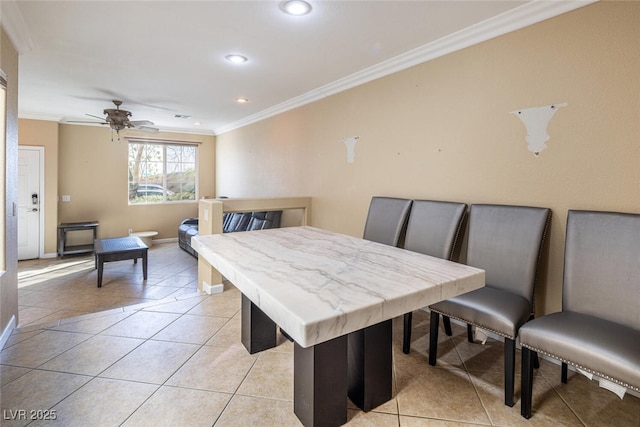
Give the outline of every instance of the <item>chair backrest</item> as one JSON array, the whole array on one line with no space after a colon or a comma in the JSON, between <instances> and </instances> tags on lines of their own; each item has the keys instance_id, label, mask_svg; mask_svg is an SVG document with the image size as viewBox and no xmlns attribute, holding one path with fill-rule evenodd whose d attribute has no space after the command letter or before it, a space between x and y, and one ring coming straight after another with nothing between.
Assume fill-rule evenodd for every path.
<instances>
[{"instance_id":1,"label":"chair backrest","mask_svg":"<svg viewBox=\"0 0 640 427\"><path fill-rule=\"evenodd\" d=\"M535 281L544 240L550 219L550 209L534 207L477 204L470 207L467 258L467 264L484 269L486 273L486 285L525 297L533 306L533 296Z\"/></svg>"},{"instance_id":2,"label":"chair backrest","mask_svg":"<svg viewBox=\"0 0 640 427\"><path fill-rule=\"evenodd\" d=\"M432 256L450 260L453 255L455 246L461 227L463 218L466 211L467 205L462 203L422 200L414 200L411 209L407 226L404 248L408 250Z\"/></svg>"},{"instance_id":3,"label":"chair backrest","mask_svg":"<svg viewBox=\"0 0 640 427\"><path fill-rule=\"evenodd\" d=\"M640 330L640 215L610 212L579 211L570 210L568 214L565 249L563 288L563 310L573 311L594 316L625 325Z\"/></svg>"},{"instance_id":4,"label":"chair backrest","mask_svg":"<svg viewBox=\"0 0 640 427\"><path fill-rule=\"evenodd\" d=\"M363 235L364 239L393 246L397 246L405 224L413 200L397 198L373 196L371 201Z\"/></svg>"}]
</instances>

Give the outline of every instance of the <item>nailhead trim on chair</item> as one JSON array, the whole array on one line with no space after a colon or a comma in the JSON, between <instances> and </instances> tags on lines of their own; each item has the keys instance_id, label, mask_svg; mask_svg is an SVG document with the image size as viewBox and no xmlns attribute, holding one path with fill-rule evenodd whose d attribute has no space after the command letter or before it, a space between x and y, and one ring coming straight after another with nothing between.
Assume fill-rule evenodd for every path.
<instances>
[{"instance_id":1,"label":"nailhead trim on chair","mask_svg":"<svg viewBox=\"0 0 640 427\"><path fill-rule=\"evenodd\" d=\"M431 309L431 310L440 314L447 317L452 318L459 321L464 323L471 324L480 328L483 329L487 330L505 338L515 340L516 338L497 331L489 327L480 324L474 323L469 322L463 319L450 315L438 310L435 310Z\"/></svg>"},{"instance_id":2,"label":"nailhead trim on chair","mask_svg":"<svg viewBox=\"0 0 640 427\"><path fill-rule=\"evenodd\" d=\"M627 388L635 391L640 393L640 388L629 384L625 382L608 376L609 375L604 374L561 357L549 353L540 349L538 349L529 345L525 345L521 343L521 346L529 349L535 352L540 353L546 356L559 360L564 363L574 366L580 369L588 372Z\"/></svg>"}]
</instances>

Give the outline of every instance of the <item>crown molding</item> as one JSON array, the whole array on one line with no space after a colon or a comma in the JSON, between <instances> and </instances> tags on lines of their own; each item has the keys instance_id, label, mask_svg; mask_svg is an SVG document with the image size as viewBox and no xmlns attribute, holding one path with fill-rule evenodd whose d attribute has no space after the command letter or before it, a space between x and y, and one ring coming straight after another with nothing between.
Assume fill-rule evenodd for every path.
<instances>
[{"instance_id":1,"label":"crown molding","mask_svg":"<svg viewBox=\"0 0 640 427\"><path fill-rule=\"evenodd\" d=\"M31 52L36 46L34 41L15 0L2 0L0 3L0 15L2 18L0 23L9 38L13 44L19 55Z\"/></svg>"},{"instance_id":2,"label":"crown molding","mask_svg":"<svg viewBox=\"0 0 640 427\"><path fill-rule=\"evenodd\" d=\"M338 93L366 83L375 80L446 55L465 48L526 27L594 3L599 0L534 0L489 19L377 64L323 86L239 120L214 129L216 135L231 131Z\"/></svg>"}]
</instances>

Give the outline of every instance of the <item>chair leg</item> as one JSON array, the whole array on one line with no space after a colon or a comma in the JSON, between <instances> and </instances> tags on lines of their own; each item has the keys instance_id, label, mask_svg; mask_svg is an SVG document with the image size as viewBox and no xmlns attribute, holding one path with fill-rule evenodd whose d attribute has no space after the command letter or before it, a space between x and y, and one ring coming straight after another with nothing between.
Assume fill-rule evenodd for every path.
<instances>
[{"instance_id":1,"label":"chair leg","mask_svg":"<svg viewBox=\"0 0 640 427\"><path fill-rule=\"evenodd\" d=\"M533 364L535 369L539 369L540 368L540 364L539 357L537 352L533 352Z\"/></svg>"},{"instance_id":2,"label":"chair leg","mask_svg":"<svg viewBox=\"0 0 640 427\"><path fill-rule=\"evenodd\" d=\"M521 414L525 419L530 419L532 414L532 400L533 376L532 351L522 346L522 374L521 397Z\"/></svg>"},{"instance_id":3,"label":"chair leg","mask_svg":"<svg viewBox=\"0 0 640 427\"><path fill-rule=\"evenodd\" d=\"M412 323L412 312L404 314L404 319L403 342L403 354L409 354L410 350L411 335Z\"/></svg>"},{"instance_id":4,"label":"chair leg","mask_svg":"<svg viewBox=\"0 0 640 427\"><path fill-rule=\"evenodd\" d=\"M444 316L443 314L443 323L446 335L448 336L452 336L452 331L450 319L448 316Z\"/></svg>"},{"instance_id":5,"label":"chair leg","mask_svg":"<svg viewBox=\"0 0 640 427\"><path fill-rule=\"evenodd\" d=\"M430 327L429 350L429 363L432 367L436 365L438 336L439 322L439 313L431 310L430 319Z\"/></svg>"},{"instance_id":6,"label":"chair leg","mask_svg":"<svg viewBox=\"0 0 640 427\"><path fill-rule=\"evenodd\" d=\"M514 393L515 365L515 340L507 338L505 338L504 345L504 370L505 392L505 405L512 407L514 405L514 401L513 397Z\"/></svg>"},{"instance_id":7,"label":"chair leg","mask_svg":"<svg viewBox=\"0 0 640 427\"><path fill-rule=\"evenodd\" d=\"M474 342L472 325L471 324L467 324L467 338L469 343L473 343Z\"/></svg>"},{"instance_id":8,"label":"chair leg","mask_svg":"<svg viewBox=\"0 0 640 427\"><path fill-rule=\"evenodd\" d=\"M562 362L561 367L561 382L565 384L567 383L568 370L568 366L566 363Z\"/></svg>"}]
</instances>

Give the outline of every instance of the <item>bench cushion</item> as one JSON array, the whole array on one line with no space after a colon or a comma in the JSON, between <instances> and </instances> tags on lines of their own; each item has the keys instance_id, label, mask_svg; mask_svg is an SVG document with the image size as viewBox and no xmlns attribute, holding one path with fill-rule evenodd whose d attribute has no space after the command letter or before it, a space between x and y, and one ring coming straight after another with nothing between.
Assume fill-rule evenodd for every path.
<instances>
[{"instance_id":1,"label":"bench cushion","mask_svg":"<svg viewBox=\"0 0 640 427\"><path fill-rule=\"evenodd\" d=\"M526 323L519 332L521 346L555 358L601 377L615 382L636 391L640 391L640 331L609 321L588 315L569 311L563 311L538 318Z\"/></svg>"}]
</instances>

